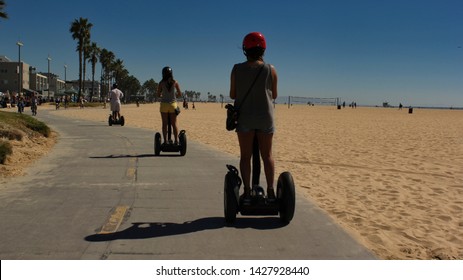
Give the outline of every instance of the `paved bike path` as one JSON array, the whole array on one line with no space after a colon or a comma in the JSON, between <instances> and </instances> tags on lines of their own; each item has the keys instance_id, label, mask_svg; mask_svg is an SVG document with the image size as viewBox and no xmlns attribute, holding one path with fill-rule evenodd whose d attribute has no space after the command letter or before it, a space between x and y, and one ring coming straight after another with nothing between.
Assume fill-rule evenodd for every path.
<instances>
[{"instance_id":1,"label":"paved bike path","mask_svg":"<svg viewBox=\"0 0 463 280\"><path fill-rule=\"evenodd\" d=\"M0 196L0 219L4 222L0 236L0 259L375 259L374 255L358 243L322 211L297 191L295 218L289 225L283 226L277 217L244 217L239 215L234 226L226 226L223 216L223 187L227 164L238 166L238 158L188 139L188 153L182 158L176 153L154 156L153 140L154 131L131 127L129 118L124 127L116 126L109 127L103 115L101 120L92 122L61 117L42 110L38 118L44 121L60 134L59 141L51 153L29 168L26 176L10 180L2 189Z\"/></svg>"}]
</instances>

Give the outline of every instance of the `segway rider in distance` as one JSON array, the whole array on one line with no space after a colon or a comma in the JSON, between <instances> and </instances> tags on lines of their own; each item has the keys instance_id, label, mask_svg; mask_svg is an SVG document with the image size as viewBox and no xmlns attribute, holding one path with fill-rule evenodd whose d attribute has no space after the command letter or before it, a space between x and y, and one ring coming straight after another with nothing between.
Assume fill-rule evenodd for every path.
<instances>
[{"instance_id":1,"label":"segway rider in distance","mask_svg":"<svg viewBox=\"0 0 463 280\"><path fill-rule=\"evenodd\" d=\"M112 89L109 94L111 111L112 111L112 117L113 121L116 121L120 119L120 114L121 104L120 100L122 99L124 95L122 91L118 89L118 84L114 83Z\"/></svg>"},{"instance_id":2,"label":"segway rider in distance","mask_svg":"<svg viewBox=\"0 0 463 280\"><path fill-rule=\"evenodd\" d=\"M171 67L166 66L162 70L162 81L158 84L157 94L161 99L160 107L160 111L162 119L162 132L165 145L167 142L168 120L169 118L173 129L174 139L174 144L178 146L178 131L177 116L176 112L178 109L177 98L181 98L182 96L179 84L173 77L173 72Z\"/></svg>"}]
</instances>

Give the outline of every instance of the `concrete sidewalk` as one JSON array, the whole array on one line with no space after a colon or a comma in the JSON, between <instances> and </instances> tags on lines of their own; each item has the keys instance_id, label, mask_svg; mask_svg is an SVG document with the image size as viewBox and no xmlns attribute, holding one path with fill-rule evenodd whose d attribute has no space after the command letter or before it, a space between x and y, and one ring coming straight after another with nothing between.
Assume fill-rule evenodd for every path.
<instances>
[{"instance_id":1,"label":"concrete sidewalk","mask_svg":"<svg viewBox=\"0 0 463 280\"><path fill-rule=\"evenodd\" d=\"M154 131L130 127L130 119L126 119L126 126L122 127L115 125L109 128L103 110L101 122L93 122L61 118L42 110L38 118L44 121L60 134L60 139L53 152L29 169L27 176L11 180L0 195L0 217L4 223L0 239L0 259L375 259L374 255L358 243L319 209L298 193L294 219L289 225L283 226L277 217L238 217L235 226L226 226L223 216L223 187L227 164L239 165L237 158L188 139L187 156L181 157L176 153L154 156Z\"/></svg>"}]
</instances>

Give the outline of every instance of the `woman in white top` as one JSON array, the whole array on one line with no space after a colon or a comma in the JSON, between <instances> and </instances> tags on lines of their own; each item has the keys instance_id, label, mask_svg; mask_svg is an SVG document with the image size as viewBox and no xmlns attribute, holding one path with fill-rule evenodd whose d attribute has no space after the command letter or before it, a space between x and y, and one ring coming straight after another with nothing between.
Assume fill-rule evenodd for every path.
<instances>
[{"instance_id":1,"label":"woman in white top","mask_svg":"<svg viewBox=\"0 0 463 280\"><path fill-rule=\"evenodd\" d=\"M113 119L115 121L120 119L121 102L120 101L123 97L124 95L122 91L118 89L118 85L116 83L114 84L113 85L112 89L110 92L110 102Z\"/></svg>"}]
</instances>

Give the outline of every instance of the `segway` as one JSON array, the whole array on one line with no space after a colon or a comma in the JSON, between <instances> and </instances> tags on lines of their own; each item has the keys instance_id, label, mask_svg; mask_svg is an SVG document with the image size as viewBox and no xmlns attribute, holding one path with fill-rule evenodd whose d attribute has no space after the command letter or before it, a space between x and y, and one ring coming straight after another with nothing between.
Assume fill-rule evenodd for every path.
<instances>
[{"instance_id":1,"label":"segway","mask_svg":"<svg viewBox=\"0 0 463 280\"><path fill-rule=\"evenodd\" d=\"M277 182L276 199L271 199L266 196L263 188L259 184L259 180L261 168L260 163L260 154L257 139L256 137L254 141L252 165L252 185L251 194L249 198L240 197L239 192L242 181L239 175L237 168L231 165L227 165L228 171L225 177L224 188L224 209L225 221L230 224L234 223L236 219L236 215L239 213L244 216L255 215L279 215L281 222L288 225L294 216L295 206L295 185L291 173L287 172L281 173Z\"/></svg>"},{"instance_id":2,"label":"segway","mask_svg":"<svg viewBox=\"0 0 463 280\"><path fill-rule=\"evenodd\" d=\"M168 131L168 141L165 143L161 143L161 135L158 131L155 135L154 140L154 152L155 156L159 156L161 152L179 152L180 156L184 156L186 154L187 148L187 139L186 135L185 130L181 130L178 136L179 140L179 144L175 144L172 139L172 127L170 119L170 117L168 117L168 125L167 123Z\"/></svg>"},{"instance_id":3,"label":"segway","mask_svg":"<svg viewBox=\"0 0 463 280\"><path fill-rule=\"evenodd\" d=\"M108 118L108 122L109 126L112 126L113 124L118 125L124 126L125 122L124 116L120 116L120 118L118 119L113 119L112 115L110 114Z\"/></svg>"}]
</instances>

